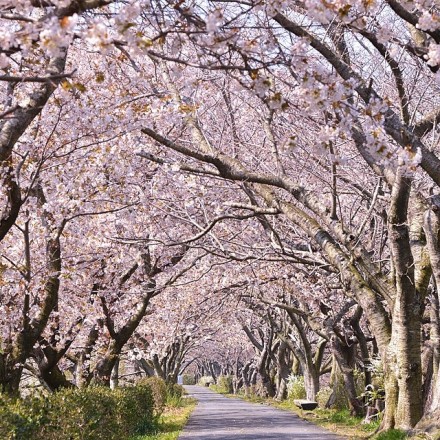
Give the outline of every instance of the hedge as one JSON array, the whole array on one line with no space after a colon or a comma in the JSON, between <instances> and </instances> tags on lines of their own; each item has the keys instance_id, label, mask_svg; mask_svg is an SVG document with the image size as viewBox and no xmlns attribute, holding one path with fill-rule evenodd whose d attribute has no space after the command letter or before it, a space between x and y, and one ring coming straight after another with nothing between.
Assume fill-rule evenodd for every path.
<instances>
[{"instance_id":1,"label":"hedge","mask_svg":"<svg viewBox=\"0 0 440 440\"><path fill-rule=\"evenodd\" d=\"M157 419L162 413L165 407L167 396L167 388L166 384L164 380L156 376L146 378L142 379L137 382L137 386L147 386L151 388L154 402L154 415Z\"/></svg>"},{"instance_id":2,"label":"hedge","mask_svg":"<svg viewBox=\"0 0 440 440\"><path fill-rule=\"evenodd\" d=\"M121 388L114 390L101 387L91 387L83 389L67 389L59 391L46 397L40 396L32 396L25 399L13 399L0 394L0 439L12 440L120 440L136 434L143 434L149 431L153 426L157 417L152 389L147 385L139 385L134 387Z\"/></svg>"}]
</instances>

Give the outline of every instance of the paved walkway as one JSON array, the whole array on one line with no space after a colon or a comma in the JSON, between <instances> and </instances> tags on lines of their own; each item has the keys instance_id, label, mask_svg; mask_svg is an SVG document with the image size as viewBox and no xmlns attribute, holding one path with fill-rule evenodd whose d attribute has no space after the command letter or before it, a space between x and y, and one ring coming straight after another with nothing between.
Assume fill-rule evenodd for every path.
<instances>
[{"instance_id":1,"label":"paved walkway","mask_svg":"<svg viewBox=\"0 0 440 440\"><path fill-rule=\"evenodd\" d=\"M240 399L233 399L217 394L205 387L193 386L186 386L187 392L198 400L198 404L178 440L208 440L212 439L231 440L341 440L343 439L300 418L294 414L265 405L249 403Z\"/></svg>"}]
</instances>

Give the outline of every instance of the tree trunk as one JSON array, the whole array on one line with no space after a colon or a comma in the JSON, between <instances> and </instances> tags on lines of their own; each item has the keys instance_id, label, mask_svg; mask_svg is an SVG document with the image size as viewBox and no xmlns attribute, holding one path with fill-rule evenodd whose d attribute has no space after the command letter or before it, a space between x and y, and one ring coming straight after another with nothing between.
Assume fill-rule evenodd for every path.
<instances>
[{"instance_id":1,"label":"tree trunk","mask_svg":"<svg viewBox=\"0 0 440 440\"><path fill-rule=\"evenodd\" d=\"M440 333L439 299L440 279L440 196L436 195L431 198L432 202L431 208L425 213L424 226L432 269L435 282L435 287L431 301L431 342L433 346L433 362L432 366L433 372L431 384L432 388L432 398L429 410L416 427L431 432L440 431Z\"/></svg>"},{"instance_id":2,"label":"tree trunk","mask_svg":"<svg viewBox=\"0 0 440 440\"><path fill-rule=\"evenodd\" d=\"M75 364L74 369L74 379L75 385L79 388L83 388L89 385L92 377L90 366L90 357L93 350L99 337L100 331L103 325L103 319L98 319L95 324L90 328L84 348L78 353L76 355L72 360Z\"/></svg>"},{"instance_id":3,"label":"tree trunk","mask_svg":"<svg viewBox=\"0 0 440 440\"><path fill-rule=\"evenodd\" d=\"M360 320L362 316L363 312L362 308L358 305L356 311L354 315L350 320L350 324L354 332L359 344L359 348L362 356L363 370L365 381L364 379L364 384L365 388L371 384L372 376L371 368L372 366L371 362L370 355L367 344L367 340L363 331L360 325Z\"/></svg>"},{"instance_id":4,"label":"tree trunk","mask_svg":"<svg viewBox=\"0 0 440 440\"><path fill-rule=\"evenodd\" d=\"M348 402L351 415L358 416L364 416L364 410L361 402L357 397L356 387L354 377L354 351L355 347L354 345L350 346L342 343L337 335L332 335L331 342L332 351L336 360L343 378L345 390L347 394Z\"/></svg>"},{"instance_id":5,"label":"tree trunk","mask_svg":"<svg viewBox=\"0 0 440 440\"><path fill-rule=\"evenodd\" d=\"M277 372L276 395L276 400L280 401L284 400L287 396L287 382L291 369L287 359L288 357L288 348L285 342L281 341L278 349L277 358Z\"/></svg>"},{"instance_id":6,"label":"tree trunk","mask_svg":"<svg viewBox=\"0 0 440 440\"><path fill-rule=\"evenodd\" d=\"M1 378L0 376L1 383L0 381L0 391L11 396L19 396L19 386L23 369L22 367L16 368L10 368L6 367Z\"/></svg>"},{"instance_id":7,"label":"tree trunk","mask_svg":"<svg viewBox=\"0 0 440 440\"><path fill-rule=\"evenodd\" d=\"M241 370L241 376L244 388L245 393L245 397L250 395L251 377L252 373L251 364L249 361Z\"/></svg>"},{"instance_id":8,"label":"tree trunk","mask_svg":"<svg viewBox=\"0 0 440 440\"><path fill-rule=\"evenodd\" d=\"M100 358L94 369L93 374L93 383L105 386L110 387L110 382L113 368L119 359L119 355L122 348L115 340L111 340L106 353L103 357Z\"/></svg>"},{"instance_id":9,"label":"tree trunk","mask_svg":"<svg viewBox=\"0 0 440 440\"><path fill-rule=\"evenodd\" d=\"M306 398L309 400L314 401L316 400L316 396L320 388L319 379L319 371L313 366L305 365L303 373L304 375L304 384L306 392Z\"/></svg>"},{"instance_id":10,"label":"tree trunk","mask_svg":"<svg viewBox=\"0 0 440 440\"><path fill-rule=\"evenodd\" d=\"M385 391L392 394L386 398L384 428L388 422L392 428L410 429L414 427L421 418L423 409L422 398L421 335L421 300L420 295L415 288L414 261L410 247L407 212L411 181L405 174L404 170L398 169L392 190L389 217L390 248L395 275L396 294L392 314L393 318L391 339L385 360L386 365L385 372L387 381L392 382L395 374L398 387L396 406L396 392L390 389L390 383ZM392 426L393 417L390 413L395 410L394 426Z\"/></svg>"},{"instance_id":11,"label":"tree trunk","mask_svg":"<svg viewBox=\"0 0 440 440\"><path fill-rule=\"evenodd\" d=\"M111 375L110 378L110 388L112 389L116 389L119 385L119 368L120 362L119 358L117 358L112 369Z\"/></svg>"},{"instance_id":12,"label":"tree trunk","mask_svg":"<svg viewBox=\"0 0 440 440\"><path fill-rule=\"evenodd\" d=\"M65 375L60 369L57 364L53 368L41 371L40 378L51 391L56 391L60 389L67 388L72 388L74 385L67 379Z\"/></svg>"}]
</instances>

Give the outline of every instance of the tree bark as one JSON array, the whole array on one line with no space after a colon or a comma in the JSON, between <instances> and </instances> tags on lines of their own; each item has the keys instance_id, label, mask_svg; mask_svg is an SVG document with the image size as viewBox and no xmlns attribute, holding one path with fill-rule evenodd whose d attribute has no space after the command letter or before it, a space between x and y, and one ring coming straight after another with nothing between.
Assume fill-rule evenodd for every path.
<instances>
[{"instance_id":1,"label":"tree bark","mask_svg":"<svg viewBox=\"0 0 440 440\"><path fill-rule=\"evenodd\" d=\"M119 385L119 368L120 362L119 358L118 358L113 366L110 378L110 388L112 389L116 389Z\"/></svg>"},{"instance_id":2,"label":"tree bark","mask_svg":"<svg viewBox=\"0 0 440 440\"><path fill-rule=\"evenodd\" d=\"M289 375L291 371L291 362L288 362L288 348L285 342L281 341L278 348L277 357L277 373L276 396L276 400L280 401L284 400L287 396L287 382Z\"/></svg>"},{"instance_id":3,"label":"tree bark","mask_svg":"<svg viewBox=\"0 0 440 440\"><path fill-rule=\"evenodd\" d=\"M410 245L407 214L411 180L404 175L404 170L399 169L392 190L389 217L389 225L390 247L395 273L396 296L392 316L393 316L392 335L385 360L386 366L385 371L388 376L385 400L385 415L383 428L395 427L403 429L412 429L421 418L423 409L422 398L421 337L421 302L419 293L415 288L414 263ZM395 369L398 388L397 397L390 387L395 379L393 369ZM395 411L394 426L390 426L394 418L390 413Z\"/></svg>"},{"instance_id":4,"label":"tree bark","mask_svg":"<svg viewBox=\"0 0 440 440\"><path fill-rule=\"evenodd\" d=\"M354 345L350 346L342 343L337 335L333 335L331 339L331 344L332 352L337 362L343 378L346 393L347 393L349 407L351 415L358 416L364 416L364 410L362 404L358 398L356 388L354 376L354 351L355 347Z\"/></svg>"},{"instance_id":5,"label":"tree bark","mask_svg":"<svg viewBox=\"0 0 440 440\"><path fill-rule=\"evenodd\" d=\"M432 397L430 407L417 427L422 429L431 430L440 430L440 346L440 327L439 304L440 296L439 292L440 284L440 196L432 196L432 205L425 215L424 227L435 284L431 307L431 340L433 352L432 361L432 368L433 372L431 384L432 388Z\"/></svg>"}]
</instances>

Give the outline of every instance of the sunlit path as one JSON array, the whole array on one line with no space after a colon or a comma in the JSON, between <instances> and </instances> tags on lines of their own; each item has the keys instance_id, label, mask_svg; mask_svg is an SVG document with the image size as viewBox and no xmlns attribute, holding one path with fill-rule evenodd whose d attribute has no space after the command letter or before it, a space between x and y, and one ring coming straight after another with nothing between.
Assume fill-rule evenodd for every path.
<instances>
[{"instance_id":1,"label":"sunlit path","mask_svg":"<svg viewBox=\"0 0 440 440\"><path fill-rule=\"evenodd\" d=\"M299 418L294 414L264 405L246 402L239 399L231 399L218 394L206 388L197 386L187 386L187 391L198 400L198 405L178 440L203 440L207 439L238 440L285 440L289 439L306 440L342 440L342 438L335 435Z\"/></svg>"}]
</instances>

